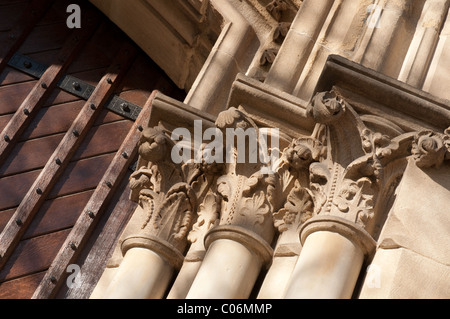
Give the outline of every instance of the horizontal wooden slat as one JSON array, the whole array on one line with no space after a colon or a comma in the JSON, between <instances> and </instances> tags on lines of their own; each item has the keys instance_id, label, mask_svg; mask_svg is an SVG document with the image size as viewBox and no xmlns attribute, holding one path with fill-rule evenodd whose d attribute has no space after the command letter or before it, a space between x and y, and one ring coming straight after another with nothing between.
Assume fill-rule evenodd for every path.
<instances>
[{"instance_id":1,"label":"horizontal wooden slat","mask_svg":"<svg viewBox=\"0 0 450 319\"><path fill-rule=\"evenodd\" d=\"M23 102L32 89L36 86L37 81L33 79L33 81L21 83L5 86L0 87L0 115L13 113L16 112L19 107Z\"/></svg>"},{"instance_id":2,"label":"horizontal wooden slat","mask_svg":"<svg viewBox=\"0 0 450 319\"><path fill-rule=\"evenodd\" d=\"M2 190L0 193L0 210L4 210L18 206L31 186L39 175L40 171L32 171L29 172L0 179L0 189Z\"/></svg>"},{"instance_id":3,"label":"horizontal wooden slat","mask_svg":"<svg viewBox=\"0 0 450 319\"><path fill-rule=\"evenodd\" d=\"M98 185L102 176L115 154L106 154L70 163L64 173L53 188L48 198L54 198L94 188ZM16 207L20 204L29 189L41 172L43 170L38 170L6 177L0 179L0 189L3 189L0 193L0 210L4 210Z\"/></svg>"},{"instance_id":4,"label":"horizontal wooden slat","mask_svg":"<svg viewBox=\"0 0 450 319\"><path fill-rule=\"evenodd\" d=\"M0 280L3 281L9 280L33 273L45 270L49 267L52 261L56 256L59 249L70 232L70 229L69 229L21 241L17 248L11 256L8 261L0 272Z\"/></svg>"},{"instance_id":5,"label":"horizontal wooden slat","mask_svg":"<svg viewBox=\"0 0 450 319\"><path fill-rule=\"evenodd\" d=\"M63 46L65 41L70 34L71 29L67 28L65 21L64 22L60 22L58 27L51 25L38 26L34 28L17 52L25 55L36 52L54 50L59 49Z\"/></svg>"},{"instance_id":6,"label":"horizontal wooden slat","mask_svg":"<svg viewBox=\"0 0 450 319\"><path fill-rule=\"evenodd\" d=\"M11 175L42 168L48 160L48 159L60 142L63 137L63 133L42 138L31 140L26 142L18 143L10 153L8 158L0 168L0 178L4 176Z\"/></svg>"},{"instance_id":7,"label":"horizontal wooden slat","mask_svg":"<svg viewBox=\"0 0 450 319\"><path fill-rule=\"evenodd\" d=\"M62 284L67 266L76 259L77 254L84 246L98 221L109 203L109 201L118 187L129 166L137 154L138 142L141 136L138 129L139 126L143 126L148 123L151 109L151 105L156 92L154 92L140 114L108 168L100 183L85 208L85 212L79 217L70 234L58 253L57 258L53 261L51 266L33 296L37 299L53 297L58 291ZM71 248L73 244L77 249ZM91 216L87 212L92 212Z\"/></svg>"},{"instance_id":8,"label":"horizontal wooden slat","mask_svg":"<svg viewBox=\"0 0 450 319\"><path fill-rule=\"evenodd\" d=\"M50 157L64 136L64 134L55 134L46 137L29 140L25 142L18 143L11 153L9 157L0 169L0 177L38 169L44 167ZM119 148L121 142L128 132L131 125L131 121L121 121L107 124L95 127L90 131L85 140L75 154L73 160L77 160L102 154L114 152ZM112 140L110 136L116 136Z\"/></svg>"},{"instance_id":9,"label":"horizontal wooden slat","mask_svg":"<svg viewBox=\"0 0 450 319\"><path fill-rule=\"evenodd\" d=\"M46 201L33 220L22 239L26 239L57 231L64 229L73 227L77 219L93 193L95 190L91 190L60 197Z\"/></svg>"},{"instance_id":10,"label":"horizontal wooden slat","mask_svg":"<svg viewBox=\"0 0 450 319\"><path fill-rule=\"evenodd\" d=\"M0 299L27 299L31 298L35 290L38 286L46 272L41 272L30 275L9 281L5 282L0 285Z\"/></svg>"}]
</instances>

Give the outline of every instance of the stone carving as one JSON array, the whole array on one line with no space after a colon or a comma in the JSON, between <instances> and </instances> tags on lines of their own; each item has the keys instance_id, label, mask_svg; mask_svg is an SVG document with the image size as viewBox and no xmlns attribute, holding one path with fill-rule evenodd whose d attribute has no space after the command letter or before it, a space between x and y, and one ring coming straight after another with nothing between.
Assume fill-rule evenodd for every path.
<instances>
[{"instance_id":1,"label":"stone carving","mask_svg":"<svg viewBox=\"0 0 450 319\"><path fill-rule=\"evenodd\" d=\"M217 179L217 191L220 195L222 199L220 225L238 225L254 231L262 235L266 233L267 237L271 237L272 233L267 221L271 219L269 213L273 208L273 203L270 194L270 188L273 183L273 178L269 175L265 175L261 173L261 169L265 164L258 159L258 163L239 163L237 160L237 147L228 145L225 150L232 161L225 164L224 174ZM216 126L225 133L226 128L239 128L245 130L250 128L255 130L259 148L259 130L255 123L243 112L233 107L221 113L220 113L216 121Z\"/></svg>"},{"instance_id":2,"label":"stone carving","mask_svg":"<svg viewBox=\"0 0 450 319\"><path fill-rule=\"evenodd\" d=\"M299 225L300 225L313 216L313 202L311 196L308 191L300 185L297 179L294 186L288 196L286 203L282 209L281 209L273 215L274 219L274 223L280 233L285 231L290 230L296 231Z\"/></svg>"},{"instance_id":3,"label":"stone carving","mask_svg":"<svg viewBox=\"0 0 450 319\"><path fill-rule=\"evenodd\" d=\"M174 143L165 134L161 128L148 128L143 131L139 146L140 164L146 163L130 176L130 187L138 196L138 203L142 207L145 217L138 233L144 236L154 236L165 240L174 246L181 249L184 245L187 234L191 226L196 208L196 195L191 185L185 181L181 168L170 160L169 156L171 147Z\"/></svg>"},{"instance_id":4,"label":"stone carving","mask_svg":"<svg viewBox=\"0 0 450 319\"><path fill-rule=\"evenodd\" d=\"M309 169L309 180L303 180L301 185L308 191L314 204L312 215L339 217L360 226L371 233L375 228L377 206L380 196L391 196L392 191L380 191L385 188L389 189L398 185L401 174L406 166L406 158L411 157L419 167L439 167L445 159L450 158L449 145L450 145L449 128L442 134L428 131L405 133L393 138L368 129L350 105L335 91L317 93L312 99L307 109L307 114L317 122L315 131L322 131L322 140L319 144L313 137L295 141L290 149L286 150L287 161L297 169ZM281 219L287 214L284 208L278 215L278 225L284 226Z\"/></svg>"},{"instance_id":5,"label":"stone carving","mask_svg":"<svg viewBox=\"0 0 450 319\"><path fill-rule=\"evenodd\" d=\"M443 134L439 134L428 130L417 133L414 137L412 145L412 156L415 161L417 166L423 168L435 167L439 167L448 156L450 148L450 141L449 128Z\"/></svg>"},{"instance_id":6,"label":"stone carving","mask_svg":"<svg viewBox=\"0 0 450 319\"><path fill-rule=\"evenodd\" d=\"M280 21L282 16L283 11L286 11L288 8L288 6L284 0L273 0L273 1L269 3L266 7L266 9L272 16L275 20Z\"/></svg>"},{"instance_id":7,"label":"stone carving","mask_svg":"<svg viewBox=\"0 0 450 319\"><path fill-rule=\"evenodd\" d=\"M199 205L197 212L198 215L196 223L193 226L188 236L188 240L193 244L198 244L202 246L196 249L200 250L204 250L202 241L205 235L211 228L219 224L220 202L220 197L210 191L205 197L204 201Z\"/></svg>"},{"instance_id":8,"label":"stone carving","mask_svg":"<svg viewBox=\"0 0 450 319\"><path fill-rule=\"evenodd\" d=\"M280 22L276 27L273 33L273 38L272 38L274 42L281 44L284 40L288 32L291 25L291 23L289 22Z\"/></svg>"},{"instance_id":9,"label":"stone carving","mask_svg":"<svg viewBox=\"0 0 450 319\"><path fill-rule=\"evenodd\" d=\"M385 167L395 160L408 155L406 144L410 142L412 136L408 135L394 139L368 129L350 105L334 91L317 93L313 98L307 109L307 114L317 122L316 129L324 131L325 140L322 144L326 146L326 151L322 151L322 155L308 160L308 155L303 158L309 166L309 182L308 186L314 202L314 214L338 216L357 224L367 229L374 217L380 188L388 177L384 176Z\"/></svg>"},{"instance_id":10,"label":"stone carving","mask_svg":"<svg viewBox=\"0 0 450 319\"><path fill-rule=\"evenodd\" d=\"M260 65L263 66L267 64L272 64L274 61L279 50L278 48L270 48L265 50L264 50L261 56L260 61Z\"/></svg>"}]
</instances>

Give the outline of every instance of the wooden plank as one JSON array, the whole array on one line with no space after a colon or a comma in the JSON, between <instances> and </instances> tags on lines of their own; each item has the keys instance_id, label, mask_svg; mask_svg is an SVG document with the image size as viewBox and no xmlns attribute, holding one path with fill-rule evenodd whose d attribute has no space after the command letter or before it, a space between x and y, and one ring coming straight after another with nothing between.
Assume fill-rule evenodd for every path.
<instances>
[{"instance_id":1,"label":"wooden plank","mask_svg":"<svg viewBox=\"0 0 450 319\"><path fill-rule=\"evenodd\" d=\"M99 83L80 113L36 180L30 188L11 219L0 236L0 269L4 266L8 258L14 250L17 244L38 210L69 163L72 157L91 127L103 106L107 101L122 78L135 56L135 48L127 41L123 46L114 63L109 69L109 71Z\"/></svg>"},{"instance_id":2,"label":"wooden plank","mask_svg":"<svg viewBox=\"0 0 450 319\"><path fill-rule=\"evenodd\" d=\"M0 47L0 74L6 66L9 60L22 44L34 27L35 25L51 5L54 0L32 0L29 6L18 20L14 27L9 32L0 34L0 43L3 43Z\"/></svg>"},{"instance_id":3,"label":"wooden plank","mask_svg":"<svg viewBox=\"0 0 450 319\"><path fill-rule=\"evenodd\" d=\"M46 137L35 139L29 141L18 143L12 150L8 158L0 168L0 178L6 176L16 174L33 170L40 169L45 165L48 159L57 147L64 135L65 134L57 134Z\"/></svg>"},{"instance_id":4,"label":"wooden plank","mask_svg":"<svg viewBox=\"0 0 450 319\"><path fill-rule=\"evenodd\" d=\"M66 22L64 21L57 24L38 26L34 28L18 50L17 52L24 55L29 55L29 54L43 51L47 51L59 49L64 45L65 40L71 34L71 29L67 28Z\"/></svg>"},{"instance_id":5,"label":"wooden plank","mask_svg":"<svg viewBox=\"0 0 450 319\"><path fill-rule=\"evenodd\" d=\"M147 125L149 119L152 102L156 94L156 90L152 94L123 143L107 170L101 182L96 189L89 202L86 206L83 214L81 214L64 244L61 248L51 266L33 296L36 299L51 298L55 296L65 279L67 266L75 261L79 251L83 248L90 236L102 214L108 205L110 200L120 183L122 178L137 154L138 142L140 138L138 127Z\"/></svg>"},{"instance_id":6,"label":"wooden plank","mask_svg":"<svg viewBox=\"0 0 450 319\"><path fill-rule=\"evenodd\" d=\"M36 86L37 80L32 81L19 83L0 87L0 115L8 114L16 112L18 108L23 102L32 89ZM2 126L2 131L4 128Z\"/></svg>"},{"instance_id":7,"label":"wooden plank","mask_svg":"<svg viewBox=\"0 0 450 319\"><path fill-rule=\"evenodd\" d=\"M31 81L35 79L29 75L26 74L7 66L4 70L0 75L0 83L2 83L2 85L9 85L22 82Z\"/></svg>"},{"instance_id":8,"label":"wooden plank","mask_svg":"<svg viewBox=\"0 0 450 319\"><path fill-rule=\"evenodd\" d=\"M0 179L0 189L2 190L0 193L0 210L11 209L9 208L17 207L23 199L28 190L33 184L36 179L39 175L40 171L33 171L11 176Z\"/></svg>"},{"instance_id":9,"label":"wooden plank","mask_svg":"<svg viewBox=\"0 0 450 319\"><path fill-rule=\"evenodd\" d=\"M30 275L16 279L5 282L0 285L0 299L30 299L38 286L42 279L45 274L45 271Z\"/></svg>"},{"instance_id":10,"label":"wooden plank","mask_svg":"<svg viewBox=\"0 0 450 319\"><path fill-rule=\"evenodd\" d=\"M32 119L43 105L60 78L72 60L90 36L97 24L93 22L88 22L93 14L86 11L85 18L85 27L81 29L75 29L72 35L66 42L60 52L57 62L53 64L46 70L41 78L37 82L32 90L22 103L10 121L3 130L0 136L0 165L3 163L14 144L26 128Z\"/></svg>"},{"instance_id":11,"label":"wooden plank","mask_svg":"<svg viewBox=\"0 0 450 319\"><path fill-rule=\"evenodd\" d=\"M58 180L48 196L49 199L95 188L98 184L108 165L114 156L114 153L72 162L68 165L61 178ZM0 211L17 207L24 199L25 195L43 170L36 170L6 177L0 179L0 188L3 192L0 192Z\"/></svg>"},{"instance_id":12,"label":"wooden plank","mask_svg":"<svg viewBox=\"0 0 450 319\"><path fill-rule=\"evenodd\" d=\"M28 3L24 2L20 3L13 3L2 6L0 10L0 31L8 31L13 27L15 22L17 21L20 16L26 9L28 5Z\"/></svg>"},{"instance_id":13,"label":"wooden plank","mask_svg":"<svg viewBox=\"0 0 450 319\"><path fill-rule=\"evenodd\" d=\"M70 229L66 229L60 231L44 235L21 241L17 248L9 259L6 264L0 272L0 281L4 281L9 280L48 269L52 261L56 256L59 249L70 232Z\"/></svg>"},{"instance_id":14,"label":"wooden plank","mask_svg":"<svg viewBox=\"0 0 450 319\"><path fill-rule=\"evenodd\" d=\"M55 232L63 229L72 228L80 214L95 190L91 190L85 191L65 196L60 197L46 201L33 220L23 237L23 239L27 239L43 235L47 233Z\"/></svg>"},{"instance_id":15,"label":"wooden plank","mask_svg":"<svg viewBox=\"0 0 450 319\"><path fill-rule=\"evenodd\" d=\"M43 168L51 155L55 150L65 134L61 133L17 143L2 167L0 167L0 177L6 176ZM77 160L117 151L121 142L125 137L131 126L131 122L126 120L116 122L93 127L73 157L73 161ZM111 139L111 135L116 138Z\"/></svg>"}]
</instances>

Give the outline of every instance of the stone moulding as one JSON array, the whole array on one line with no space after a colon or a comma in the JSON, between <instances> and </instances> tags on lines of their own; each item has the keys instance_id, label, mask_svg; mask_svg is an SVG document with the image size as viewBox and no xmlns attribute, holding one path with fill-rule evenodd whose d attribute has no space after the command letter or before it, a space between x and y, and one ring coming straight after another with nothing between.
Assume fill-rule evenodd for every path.
<instances>
[{"instance_id":1,"label":"stone moulding","mask_svg":"<svg viewBox=\"0 0 450 319\"><path fill-rule=\"evenodd\" d=\"M362 227L344 218L332 216L322 216L318 215L302 224L299 230L299 234L301 243L304 244L307 236L314 232L321 231L329 231L338 233L349 239L360 247L366 256L372 256L375 251L376 246L376 242L370 234Z\"/></svg>"},{"instance_id":2,"label":"stone moulding","mask_svg":"<svg viewBox=\"0 0 450 319\"><path fill-rule=\"evenodd\" d=\"M178 249L168 242L158 237L149 235L141 236L129 236L122 242L121 247L122 253L125 257L126 252L130 249L139 247L140 248L145 248L153 251L163 257L176 269L180 269L182 265L184 258L183 254L180 253Z\"/></svg>"},{"instance_id":3,"label":"stone moulding","mask_svg":"<svg viewBox=\"0 0 450 319\"><path fill-rule=\"evenodd\" d=\"M220 239L229 239L240 243L246 247L261 258L266 266L269 266L272 259L273 250L266 240L261 237L252 231L250 231L243 227L230 225L220 225L215 227L214 227L206 234L205 239L205 245L206 249L210 246L213 241Z\"/></svg>"}]
</instances>

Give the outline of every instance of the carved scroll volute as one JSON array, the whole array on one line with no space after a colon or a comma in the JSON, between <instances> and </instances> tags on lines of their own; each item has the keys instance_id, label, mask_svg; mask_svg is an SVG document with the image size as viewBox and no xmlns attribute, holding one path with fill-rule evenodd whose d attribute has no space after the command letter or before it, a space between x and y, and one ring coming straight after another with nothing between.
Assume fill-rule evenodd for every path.
<instances>
[{"instance_id":1,"label":"carved scroll volute","mask_svg":"<svg viewBox=\"0 0 450 319\"><path fill-rule=\"evenodd\" d=\"M414 137L411 153L412 153L412 157L418 167L425 168L434 167L439 168L445 159L450 159L450 127L443 134L437 133L427 130L417 133Z\"/></svg>"}]
</instances>

